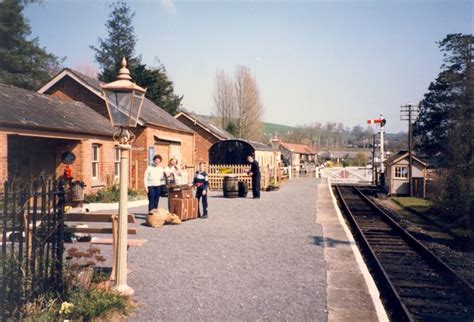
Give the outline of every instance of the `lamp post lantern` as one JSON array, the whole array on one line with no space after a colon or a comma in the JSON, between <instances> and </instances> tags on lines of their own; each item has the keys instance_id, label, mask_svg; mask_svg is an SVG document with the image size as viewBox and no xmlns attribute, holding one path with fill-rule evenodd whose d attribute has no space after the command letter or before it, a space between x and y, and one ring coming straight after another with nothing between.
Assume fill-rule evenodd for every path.
<instances>
[{"instance_id":1,"label":"lamp post lantern","mask_svg":"<svg viewBox=\"0 0 474 322\"><path fill-rule=\"evenodd\" d=\"M136 127L138 121L146 90L132 82L125 58L123 58L117 79L116 81L101 85L109 116L112 124L117 130L113 136L114 141L118 143L121 152L120 163L119 186L120 191L119 206L118 234L117 247L113 260L116 268L114 279L115 279L115 289L122 294L130 295L134 292L132 288L127 285L127 250L128 218L128 205L129 157L132 144L135 138L134 134L130 129Z\"/></svg>"}]
</instances>

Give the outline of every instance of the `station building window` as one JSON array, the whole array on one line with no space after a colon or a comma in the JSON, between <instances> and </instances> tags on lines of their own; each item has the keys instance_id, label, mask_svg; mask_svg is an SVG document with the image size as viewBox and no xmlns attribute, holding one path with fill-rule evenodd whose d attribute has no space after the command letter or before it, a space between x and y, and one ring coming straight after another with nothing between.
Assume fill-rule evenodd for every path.
<instances>
[{"instance_id":1,"label":"station building window","mask_svg":"<svg viewBox=\"0 0 474 322\"><path fill-rule=\"evenodd\" d=\"M100 145L98 144L93 144L92 147L92 179L97 180L99 179L99 172L100 152Z\"/></svg>"},{"instance_id":2,"label":"station building window","mask_svg":"<svg viewBox=\"0 0 474 322\"><path fill-rule=\"evenodd\" d=\"M119 178L120 170L120 161L121 153L120 149L118 145L115 145L114 150L114 174L115 178Z\"/></svg>"},{"instance_id":3,"label":"station building window","mask_svg":"<svg viewBox=\"0 0 474 322\"><path fill-rule=\"evenodd\" d=\"M408 168L404 166L399 166L395 167L395 178L408 178Z\"/></svg>"}]
</instances>

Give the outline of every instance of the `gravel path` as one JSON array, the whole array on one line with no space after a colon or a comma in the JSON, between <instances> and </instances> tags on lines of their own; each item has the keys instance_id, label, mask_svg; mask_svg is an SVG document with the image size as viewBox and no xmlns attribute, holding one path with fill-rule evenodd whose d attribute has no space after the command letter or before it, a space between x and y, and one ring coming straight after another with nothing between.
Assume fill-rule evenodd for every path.
<instances>
[{"instance_id":1,"label":"gravel path","mask_svg":"<svg viewBox=\"0 0 474 322\"><path fill-rule=\"evenodd\" d=\"M223 199L220 192L211 192L209 199L209 219L198 219L185 222L181 225L150 228L139 224L139 238L149 239L143 247L130 249L129 258L129 268L133 270L129 277L128 284L135 289L135 297L139 305L130 320L137 321L194 321L198 320L211 321L260 320L327 321L326 304L326 268L322 247L315 245L315 236L322 236L321 228L315 221L316 179L297 179L285 184L280 191L262 193L261 200L245 199ZM136 214L145 213L145 207L131 210ZM143 217L137 214L140 223L144 222ZM166 205L165 199L160 201L160 205Z\"/></svg>"}]
</instances>

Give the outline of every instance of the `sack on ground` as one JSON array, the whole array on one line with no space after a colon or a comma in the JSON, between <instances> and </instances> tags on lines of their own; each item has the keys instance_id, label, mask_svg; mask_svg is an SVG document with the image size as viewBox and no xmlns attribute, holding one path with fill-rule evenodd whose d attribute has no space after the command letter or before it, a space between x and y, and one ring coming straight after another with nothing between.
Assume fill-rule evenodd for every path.
<instances>
[{"instance_id":1,"label":"sack on ground","mask_svg":"<svg viewBox=\"0 0 474 322\"><path fill-rule=\"evenodd\" d=\"M156 228L164 225L168 217L169 212L166 209L160 208L156 209L154 209L149 212L146 219L146 225Z\"/></svg>"},{"instance_id":2,"label":"sack on ground","mask_svg":"<svg viewBox=\"0 0 474 322\"><path fill-rule=\"evenodd\" d=\"M167 223L175 225L181 224L182 222L180 218L175 214L171 214L171 212L168 216L168 218L166 222Z\"/></svg>"}]
</instances>

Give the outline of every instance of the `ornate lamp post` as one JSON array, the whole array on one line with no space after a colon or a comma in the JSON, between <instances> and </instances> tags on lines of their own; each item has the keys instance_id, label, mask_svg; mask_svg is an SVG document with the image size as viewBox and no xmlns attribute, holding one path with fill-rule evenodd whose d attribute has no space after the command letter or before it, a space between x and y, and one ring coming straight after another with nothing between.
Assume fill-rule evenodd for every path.
<instances>
[{"instance_id":1,"label":"ornate lamp post","mask_svg":"<svg viewBox=\"0 0 474 322\"><path fill-rule=\"evenodd\" d=\"M113 136L114 141L118 143L121 152L120 165L120 173L119 177L120 187L119 215L117 248L114 260L116 264L115 285L115 289L121 293L129 295L133 294L133 289L127 285L127 255L128 209L127 205L128 201L129 159L131 145L135 138L134 134L129 130L136 127L138 121L146 90L131 82L130 72L126 67L127 61L123 58L117 79L118 80L101 86L112 125L118 129Z\"/></svg>"}]
</instances>

